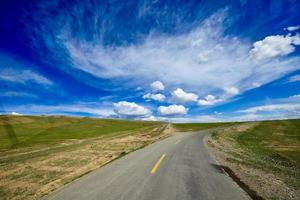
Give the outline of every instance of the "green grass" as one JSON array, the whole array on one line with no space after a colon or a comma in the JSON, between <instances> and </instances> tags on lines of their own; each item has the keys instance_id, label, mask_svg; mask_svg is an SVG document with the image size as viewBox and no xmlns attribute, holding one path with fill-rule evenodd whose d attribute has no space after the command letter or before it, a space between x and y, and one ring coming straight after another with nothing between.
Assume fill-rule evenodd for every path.
<instances>
[{"instance_id":1,"label":"green grass","mask_svg":"<svg viewBox=\"0 0 300 200\"><path fill-rule=\"evenodd\" d=\"M299 119L295 120L271 121L266 121L262 122L258 125L242 134L238 136L237 140L239 144L243 147L260 156L271 159L280 160L296 164L300 166L300 120Z\"/></svg>"},{"instance_id":2,"label":"green grass","mask_svg":"<svg viewBox=\"0 0 300 200\"><path fill-rule=\"evenodd\" d=\"M179 131L183 132L194 131L198 131L213 128L222 127L231 126L237 124L236 122L220 122L218 123L178 123L174 124L174 127Z\"/></svg>"},{"instance_id":3,"label":"green grass","mask_svg":"<svg viewBox=\"0 0 300 200\"><path fill-rule=\"evenodd\" d=\"M300 119L293 120L267 121L262 122L250 129L237 136L236 140L238 144L244 151L249 153L250 157L247 161L248 161L253 165L267 171L275 173L284 178L288 184L298 187L300 186Z\"/></svg>"},{"instance_id":4,"label":"green grass","mask_svg":"<svg viewBox=\"0 0 300 200\"><path fill-rule=\"evenodd\" d=\"M127 121L129 120L98 119L92 118L66 117L64 116L14 116L0 115L0 150L21 147L28 147L38 145L58 143L70 139L84 139L101 136L106 137L115 136L125 134L129 131L134 131L152 128L162 124L158 122Z\"/></svg>"}]
</instances>

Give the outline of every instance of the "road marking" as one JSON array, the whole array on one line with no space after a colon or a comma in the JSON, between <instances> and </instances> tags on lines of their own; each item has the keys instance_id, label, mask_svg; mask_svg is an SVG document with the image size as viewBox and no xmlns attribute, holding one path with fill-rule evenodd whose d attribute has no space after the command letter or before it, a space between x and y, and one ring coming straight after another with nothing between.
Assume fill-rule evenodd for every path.
<instances>
[{"instance_id":1,"label":"road marking","mask_svg":"<svg viewBox=\"0 0 300 200\"><path fill-rule=\"evenodd\" d=\"M156 163L154 166L151 171L151 174L154 174L158 168L163 159L165 158L166 154L163 154L160 158Z\"/></svg>"},{"instance_id":2,"label":"road marking","mask_svg":"<svg viewBox=\"0 0 300 200\"><path fill-rule=\"evenodd\" d=\"M182 141L180 140L179 140L174 143L177 144Z\"/></svg>"}]
</instances>

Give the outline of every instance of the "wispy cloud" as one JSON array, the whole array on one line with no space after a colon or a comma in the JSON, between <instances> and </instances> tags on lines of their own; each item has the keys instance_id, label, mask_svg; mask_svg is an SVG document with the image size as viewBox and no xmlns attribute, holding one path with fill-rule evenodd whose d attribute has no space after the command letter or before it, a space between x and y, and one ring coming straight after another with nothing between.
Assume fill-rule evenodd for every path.
<instances>
[{"instance_id":1,"label":"wispy cloud","mask_svg":"<svg viewBox=\"0 0 300 200\"><path fill-rule=\"evenodd\" d=\"M249 107L248 108L237 111L237 113L245 113L244 117L245 116L252 116L254 119L256 115L257 116L256 120L261 119L274 119L293 118L300 117L300 95L296 94L286 98L282 98L274 100L271 102L266 104Z\"/></svg>"},{"instance_id":2,"label":"wispy cloud","mask_svg":"<svg viewBox=\"0 0 300 200\"><path fill-rule=\"evenodd\" d=\"M0 96L7 97L26 97L30 98L34 98L38 97L34 94L23 92L8 91L0 93Z\"/></svg>"},{"instance_id":3,"label":"wispy cloud","mask_svg":"<svg viewBox=\"0 0 300 200\"><path fill-rule=\"evenodd\" d=\"M115 5L110 13L102 12L106 4L97 5L79 2L71 5L65 10L59 7L57 1L42 3L37 6L37 11L30 15L37 26L33 23L28 27L30 40L39 47L45 48L48 54L45 58L42 54L41 59L58 61L56 67L79 80L102 90L110 89L114 96L112 101L119 102L110 105L109 111L110 115L116 114L120 117L139 117L161 119L154 114L172 117L182 114L191 119L196 115L200 119L222 120L222 116L199 115L192 111L208 111L217 105L224 104L233 99L242 96L244 92L281 78L290 73L300 69L300 58L297 54L300 43L300 37L297 32L298 26L288 27L285 32L280 26L280 31L285 33L279 36L276 28L269 30L275 32L267 36L260 34L254 36L246 31L236 35L235 31L228 30L234 26L228 24L232 22L237 30L239 26L235 20L246 13L235 16L229 9L217 10L221 7L204 14L200 11L195 11L195 15L201 15L201 17L189 20L183 20L191 10L178 9L175 13L176 8L166 6L166 12L159 12L154 2L142 2L135 5L137 10L130 13L134 21L115 20L120 12L129 8L133 4L127 3ZM33 70L22 70L18 72L1 72L0 80L23 84L32 82L44 85L54 84L50 80ZM238 113L239 117L246 114L249 118L261 115L261 112L289 112L288 107L282 105L294 103L277 102L267 105L258 105L254 108L246 108ZM103 110L97 108L94 112L91 106L79 104L80 111L72 105L47 106L40 108L47 110L74 112L84 112L96 115ZM163 18L170 16L173 21L178 21L178 27L169 31L167 26L177 24L172 22L157 28L159 23L167 20L160 20L157 13L162 13ZM57 10L57 14L41 23L40 18L50 10ZM165 105L179 102L185 105ZM267 19L258 24L266 24ZM145 20L150 20L149 24L145 24ZM104 84L93 84L96 81ZM292 81L298 81L297 76ZM118 26L124 24L124 28ZM204 105L209 106L208 110Z\"/></svg>"},{"instance_id":4,"label":"wispy cloud","mask_svg":"<svg viewBox=\"0 0 300 200\"><path fill-rule=\"evenodd\" d=\"M97 103L77 103L73 104L69 104L49 105L39 105L31 104L27 105L11 106L4 106L3 110L0 112L4 113L8 113L15 112L25 114L41 115L46 114L53 115L58 114L67 115L86 114L87 114L100 117L109 117L115 115L115 112L114 112L111 104L107 105L105 105Z\"/></svg>"},{"instance_id":5,"label":"wispy cloud","mask_svg":"<svg viewBox=\"0 0 300 200\"><path fill-rule=\"evenodd\" d=\"M1 65L0 72L0 81L4 81L9 82L21 84L34 83L46 86L49 86L53 84L53 82L47 78L35 71L31 70L29 66L30 64L25 61L20 59L21 58L10 56L12 55L0 53L0 61Z\"/></svg>"},{"instance_id":6,"label":"wispy cloud","mask_svg":"<svg viewBox=\"0 0 300 200\"><path fill-rule=\"evenodd\" d=\"M253 83L258 82L262 85L283 76L283 75L300 68L299 65L300 61L299 57L285 58L266 61L258 64L250 58L254 51L250 51L253 44L242 41L235 37L224 36L223 32L224 28L223 21L226 16L226 13L217 13L206 20L196 28L190 32L180 35L173 36L154 34L147 37L140 43L133 45L113 47L105 47L97 41L88 42L75 38L60 36L67 51L71 59L73 67L77 68L101 78L130 78L134 81L139 83L148 84L150 80L160 80L170 86L174 87L181 85L198 92L199 95L207 95L209 92L224 93L223 88L238 88L241 92L255 87ZM296 44L298 40L298 36L279 36L292 41L287 44L289 50L282 53L272 54L271 57L288 54L294 50L290 43ZM257 55L260 52L266 54L270 51L255 46ZM272 41L267 44L273 44Z\"/></svg>"},{"instance_id":7,"label":"wispy cloud","mask_svg":"<svg viewBox=\"0 0 300 200\"><path fill-rule=\"evenodd\" d=\"M39 74L30 70L23 70L5 69L1 69L0 72L0 80L7 81L24 84L31 82L44 85L51 85L52 83L50 80Z\"/></svg>"},{"instance_id":8,"label":"wispy cloud","mask_svg":"<svg viewBox=\"0 0 300 200\"><path fill-rule=\"evenodd\" d=\"M239 111L239 112L252 113L263 112L280 111L286 111L298 113L300 114L300 103L298 104L272 104L268 105L258 106L253 107Z\"/></svg>"},{"instance_id":9,"label":"wispy cloud","mask_svg":"<svg viewBox=\"0 0 300 200\"><path fill-rule=\"evenodd\" d=\"M290 77L287 82L295 82L300 81L300 75L297 75Z\"/></svg>"},{"instance_id":10,"label":"wispy cloud","mask_svg":"<svg viewBox=\"0 0 300 200\"><path fill-rule=\"evenodd\" d=\"M300 25L296 25L298 26L290 26L286 28L286 30L291 31L295 31L299 29L300 29Z\"/></svg>"}]
</instances>

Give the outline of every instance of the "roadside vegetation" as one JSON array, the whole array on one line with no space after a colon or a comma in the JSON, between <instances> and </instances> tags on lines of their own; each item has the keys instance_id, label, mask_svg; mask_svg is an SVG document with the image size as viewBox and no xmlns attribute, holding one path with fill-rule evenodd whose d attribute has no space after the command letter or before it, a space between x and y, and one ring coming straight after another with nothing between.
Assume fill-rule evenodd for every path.
<instances>
[{"instance_id":1,"label":"roadside vegetation","mask_svg":"<svg viewBox=\"0 0 300 200\"><path fill-rule=\"evenodd\" d=\"M239 123L237 122L220 122L218 123L177 123L173 124L176 129L181 132L188 132L199 131L212 128L225 127L231 126Z\"/></svg>"},{"instance_id":2,"label":"roadside vegetation","mask_svg":"<svg viewBox=\"0 0 300 200\"><path fill-rule=\"evenodd\" d=\"M117 158L169 135L167 123L151 122L102 119L72 117L56 116L9 116L1 115L0 120L0 199L37 199L65 184Z\"/></svg>"},{"instance_id":3,"label":"roadside vegetation","mask_svg":"<svg viewBox=\"0 0 300 200\"><path fill-rule=\"evenodd\" d=\"M215 157L224 169L230 168L235 175L253 191L259 196L265 199L300 199L300 118L293 120L279 120L273 121L251 122L240 124L213 132L207 139L208 146Z\"/></svg>"}]
</instances>

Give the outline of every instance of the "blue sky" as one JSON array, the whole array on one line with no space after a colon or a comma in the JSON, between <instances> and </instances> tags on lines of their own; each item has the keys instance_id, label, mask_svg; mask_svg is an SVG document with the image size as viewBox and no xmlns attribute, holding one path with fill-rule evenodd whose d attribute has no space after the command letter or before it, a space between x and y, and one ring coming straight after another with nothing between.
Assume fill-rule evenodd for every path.
<instances>
[{"instance_id":1,"label":"blue sky","mask_svg":"<svg viewBox=\"0 0 300 200\"><path fill-rule=\"evenodd\" d=\"M201 1L131 1L98 1L94 0L86 1L19 1L9 0L1 3L0 12L0 112L8 114L57 115L73 115L112 118L121 118L149 120L163 120L180 122L235 121L269 119L296 118L300 116L300 3L296 0L276 0L262 1L258 0L222 1L205 0Z\"/></svg>"}]
</instances>

